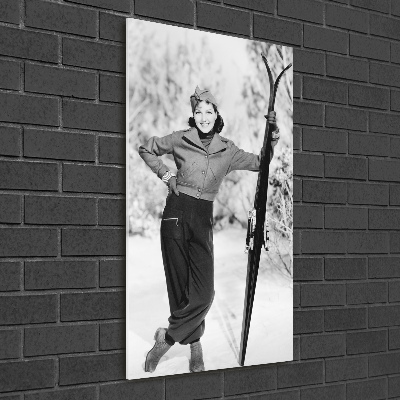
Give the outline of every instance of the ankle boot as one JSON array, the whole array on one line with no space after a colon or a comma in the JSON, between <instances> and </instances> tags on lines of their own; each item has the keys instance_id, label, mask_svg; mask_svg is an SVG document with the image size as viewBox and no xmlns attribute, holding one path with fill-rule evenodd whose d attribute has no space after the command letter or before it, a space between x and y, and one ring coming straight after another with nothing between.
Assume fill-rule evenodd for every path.
<instances>
[{"instance_id":1,"label":"ankle boot","mask_svg":"<svg viewBox=\"0 0 400 400\"><path fill-rule=\"evenodd\" d=\"M189 364L190 373L191 372L197 372L204 371L204 365L202 347L200 341L199 341L192 343L190 346L191 354L191 358Z\"/></svg>"},{"instance_id":2,"label":"ankle boot","mask_svg":"<svg viewBox=\"0 0 400 400\"><path fill-rule=\"evenodd\" d=\"M165 338L166 328L158 328L155 333L154 337L155 343L152 349L148 353L146 357L145 366L145 372L154 372L159 362L162 357L172 346L165 342Z\"/></svg>"}]
</instances>

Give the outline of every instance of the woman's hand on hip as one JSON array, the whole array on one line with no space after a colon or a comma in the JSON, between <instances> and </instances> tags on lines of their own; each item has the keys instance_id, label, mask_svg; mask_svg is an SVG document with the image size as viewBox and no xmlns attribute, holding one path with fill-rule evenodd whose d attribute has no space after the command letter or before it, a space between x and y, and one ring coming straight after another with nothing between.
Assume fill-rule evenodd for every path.
<instances>
[{"instance_id":1,"label":"woman's hand on hip","mask_svg":"<svg viewBox=\"0 0 400 400\"><path fill-rule=\"evenodd\" d=\"M179 192L177 188L177 181L175 176L172 176L168 181L168 196L170 196L172 192L176 195L179 196Z\"/></svg>"}]
</instances>

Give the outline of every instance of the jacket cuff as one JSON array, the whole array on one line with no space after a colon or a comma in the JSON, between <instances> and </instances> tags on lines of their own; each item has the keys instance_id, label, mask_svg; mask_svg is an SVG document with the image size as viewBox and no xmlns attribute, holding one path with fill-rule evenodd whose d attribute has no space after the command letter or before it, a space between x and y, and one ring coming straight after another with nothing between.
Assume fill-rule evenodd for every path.
<instances>
[{"instance_id":1,"label":"jacket cuff","mask_svg":"<svg viewBox=\"0 0 400 400\"><path fill-rule=\"evenodd\" d=\"M168 168L164 165L158 170L157 175L161 180L163 176L168 170Z\"/></svg>"}]
</instances>

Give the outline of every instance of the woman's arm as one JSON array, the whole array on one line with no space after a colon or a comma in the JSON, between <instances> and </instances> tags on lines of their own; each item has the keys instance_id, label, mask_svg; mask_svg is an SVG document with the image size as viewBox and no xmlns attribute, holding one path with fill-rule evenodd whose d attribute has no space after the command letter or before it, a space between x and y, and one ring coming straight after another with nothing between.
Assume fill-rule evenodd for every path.
<instances>
[{"instance_id":1,"label":"woman's arm","mask_svg":"<svg viewBox=\"0 0 400 400\"><path fill-rule=\"evenodd\" d=\"M162 137L158 137L154 136L149 139L146 144L139 146L139 155L157 176L161 179L164 174L168 171L168 168L162 161L159 157L165 154L171 154L173 151L173 134Z\"/></svg>"}]
</instances>

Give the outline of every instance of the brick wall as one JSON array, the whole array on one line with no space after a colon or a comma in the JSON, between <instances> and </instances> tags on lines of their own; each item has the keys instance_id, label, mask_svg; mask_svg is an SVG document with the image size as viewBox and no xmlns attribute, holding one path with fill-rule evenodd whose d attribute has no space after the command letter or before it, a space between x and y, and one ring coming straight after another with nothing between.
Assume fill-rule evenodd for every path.
<instances>
[{"instance_id":1,"label":"brick wall","mask_svg":"<svg viewBox=\"0 0 400 400\"><path fill-rule=\"evenodd\" d=\"M400 31L400 1L394 0L46 0L0 0L0 400L94 400L123 399L162 400L219 399L253 400L400 399ZM125 381L124 290L125 97L125 18L130 16L294 46L294 169L295 173L294 362L137 381Z\"/></svg>"}]
</instances>

